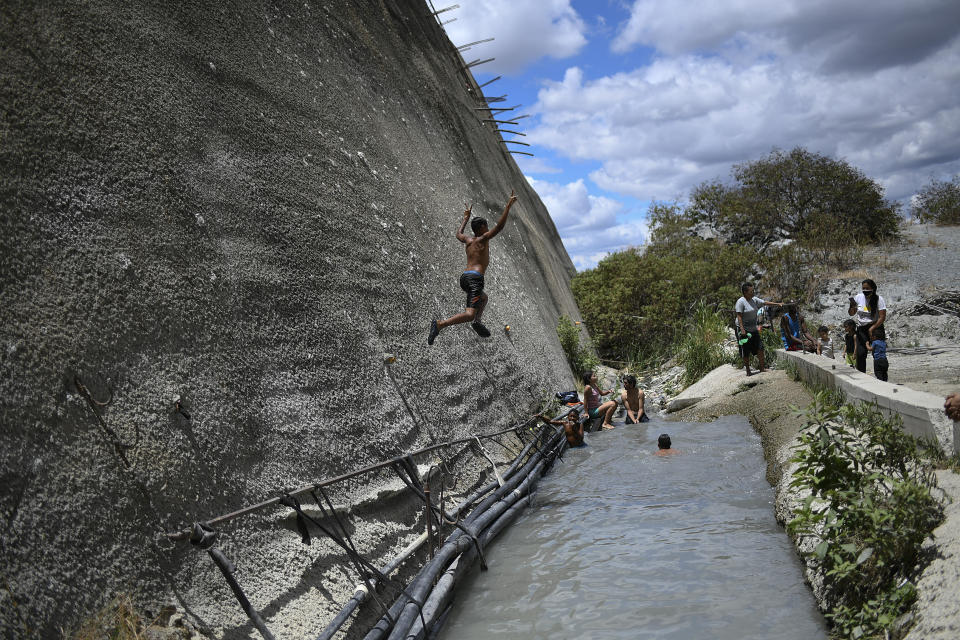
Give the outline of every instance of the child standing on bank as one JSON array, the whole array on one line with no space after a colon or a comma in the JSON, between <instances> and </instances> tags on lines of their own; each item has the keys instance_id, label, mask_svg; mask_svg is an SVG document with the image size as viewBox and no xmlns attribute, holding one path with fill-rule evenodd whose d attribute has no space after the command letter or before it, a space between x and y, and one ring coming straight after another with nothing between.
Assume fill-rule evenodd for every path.
<instances>
[{"instance_id":1,"label":"child standing on bank","mask_svg":"<svg viewBox=\"0 0 960 640\"><path fill-rule=\"evenodd\" d=\"M829 330L825 325L821 325L818 329L818 335L817 354L833 359L835 358L833 344L829 334Z\"/></svg>"},{"instance_id":2,"label":"child standing on bank","mask_svg":"<svg viewBox=\"0 0 960 640\"><path fill-rule=\"evenodd\" d=\"M844 336L844 360L850 367L855 367L856 363L855 347L856 349L855 323L852 319L848 319L843 322Z\"/></svg>"}]
</instances>

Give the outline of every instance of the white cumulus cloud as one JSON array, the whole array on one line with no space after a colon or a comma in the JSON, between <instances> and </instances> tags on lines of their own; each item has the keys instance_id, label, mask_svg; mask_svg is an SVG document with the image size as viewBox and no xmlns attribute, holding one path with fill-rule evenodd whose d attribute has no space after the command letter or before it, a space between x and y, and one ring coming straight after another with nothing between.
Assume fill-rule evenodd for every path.
<instances>
[{"instance_id":1,"label":"white cumulus cloud","mask_svg":"<svg viewBox=\"0 0 960 640\"><path fill-rule=\"evenodd\" d=\"M459 46L493 37L494 41L478 45L462 54L468 63L476 59L496 58L496 60L477 68L490 72L513 74L543 57L562 59L577 54L587 41L585 35L586 26L568 0L458 0L460 8L440 15L446 20L448 15L457 19L444 27L453 44Z\"/></svg>"},{"instance_id":2,"label":"white cumulus cloud","mask_svg":"<svg viewBox=\"0 0 960 640\"><path fill-rule=\"evenodd\" d=\"M561 184L527 177L547 208L557 228L566 249L576 267L582 269L591 267L607 253L642 244L646 240L647 228L646 223L627 220L623 204L613 199L589 194L583 179L565 184Z\"/></svg>"}]
</instances>

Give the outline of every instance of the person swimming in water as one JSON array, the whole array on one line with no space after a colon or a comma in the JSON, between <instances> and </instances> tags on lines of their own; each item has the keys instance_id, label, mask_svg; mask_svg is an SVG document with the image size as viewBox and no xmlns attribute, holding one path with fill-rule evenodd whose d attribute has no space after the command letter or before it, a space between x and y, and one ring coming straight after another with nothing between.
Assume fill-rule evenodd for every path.
<instances>
[{"instance_id":1,"label":"person swimming in water","mask_svg":"<svg viewBox=\"0 0 960 640\"><path fill-rule=\"evenodd\" d=\"M680 453L678 450L671 448L671 437L667 434L661 434L658 439L658 450L653 454L657 456L667 456Z\"/></svg>"},{"instance_id":2,"label":"person swimming in water","mask_svg":"<svg viewBox=\"0 0 960 640\"><path fill-rule=\"evenodd\" d=\"M506 223L510 209L517 199L513 189L497 224L490 230L484 217L476 217L470 222L474 237L468 237L463 233L472 212L472 205L466 205L462 222L455 237L466 246L467 265L460 277L460 285L467 295L465 311L443 320L432 319L427 341L431 346L441 330L452 325L469 322L476 333L484 338L490 337L490 332L480 321L489 296L484 291L484 274L489 262L489 241L502 231Z\"/></svg>"}]
</instances>

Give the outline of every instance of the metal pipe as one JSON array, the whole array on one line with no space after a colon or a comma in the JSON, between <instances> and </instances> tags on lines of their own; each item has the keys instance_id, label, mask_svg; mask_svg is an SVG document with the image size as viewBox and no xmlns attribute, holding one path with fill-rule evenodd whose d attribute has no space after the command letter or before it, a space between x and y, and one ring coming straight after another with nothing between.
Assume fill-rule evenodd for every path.
<instances>
[{"instance_id":1,"label":"metal pipe","mask_svg":"<svg viewBox=\"0 0 960 640\"><path fill-rule=\"evenodd\" d=\"M486 39L480 40L463 45L458 46L457 49L458 51L463 50L478 44L489 42L496 39L492 37Z\"/></svg>"},{"instance_id":2,"label":"metal pipe","mask_svg":"<svg viewBox=\"0 0 960 640\"><path fill-rule=\"evenodd\" d=\"M502 78L502 76L498 76L484 83L479 85L478 88L482 88Z\"/></svg>"},{"instance_id":3,"label":"metal pipe","mask_svg":"<svg viewBox=\"0 0 960 640\"><path fill-rule=\"evenodd\" d=\"M257 611L250 603L239 584L233 575L236 569L234 565L229 561L224 554L214 547L211 547L206 550L227 581L236 598L239 602L241 606L261 635L267 640L274 640L274 637L265 624L261 616Z\"/></svg>"},{"instance_id":4,"label":"metal pipe","mask_svg":"<svg viewBox=\"0 0 960 640\"><path fill-rule=\"evenodd\" d=\"M516 144L524 146L532 146L528 143L527 143L519 141L507 140L502 140L500 141L506 144Z\"/></svg>"},{"instance_id":5,"label":"metal pipe","mask_svg":"<svg viewBox=\"0 0 960 640\"><path fill-rule=\"evenodd\" d=\"M398 457L388 461L365 467L359 470L341 475L330 479L304 486L284 495L296 496L302 494L374 471L391 466ZM239 517L256 512L279 503L283 496L278 496L267 500L212 519L204 522L207 526L214 527ZM488 434L460 439L431 446L406 454L412 456L421 455L445 447L472 441L476 437L483 439L494 437L515 431L516 427L511 428ZM185 540L189 538L192 529L185 529L178 532L165 534L169 540Z\"/></svg>"},{"instance_id":6,"label":"metal pipe","mask_svg":"<svg viewBox=\"0 0 960 640\"><path fill-rule=\"evenodd\" d=\"M463 69L468 69L475 66L496 60L494 57L487 59L478 59L472 62L465 65Z\"/></svg>"},{"instance_id":7,"label":"metal pipe","mask_svg":"<svg viewBox=\"0 0 960 640\"><path fill-rule=\"evenodd\" d=\"M526 137L527 134L515 131L513 131L502 129L498 129L499 132L504 133Z\"/></svg>"},{"instance_id":8,"label":"metal pipe","mask_svg":"<svg viewBox=\"0 0 960 640\"><path fill-rule=\"evenodd\" d=\"M516 154L525 155L533 157L536 154L520 151L518 151L507 149L508 154L509 153Z\"/></svg>"},{"instance_id":9,"label":"metal pipe","mask_svg":"<svg viewBox=\"0 0 960 640\"><path fill-rule=\"evenodd\" d=\"M455 4L439 10L434 11L431 15L435 16L437 15L460 7L460 5L456 4Z\"/></svg>"}]
</instances>

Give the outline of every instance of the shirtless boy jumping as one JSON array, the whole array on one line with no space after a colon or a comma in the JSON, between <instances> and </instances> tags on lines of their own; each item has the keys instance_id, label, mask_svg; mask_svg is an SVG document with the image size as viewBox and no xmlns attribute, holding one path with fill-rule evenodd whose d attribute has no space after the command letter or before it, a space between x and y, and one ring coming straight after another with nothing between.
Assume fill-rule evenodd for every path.
<instances>
[{"instance_id":1,"label":"shirtless boy jumping","mask_svg":"<svg viewBox=\"0 0 960 640\"><path fill-rule=\"evenodd\" d=\"M466 270L460 275L460 286L467 293L466 310L445 320L432 320L427 342L431 346L442 328L453 325L472 321L472 327L476 333L485 338L490 336L490 331L480 322L488 297L483 291L484 283L484 273L489 263L489 240L496 236L505 226L510 208L517 199L515 194L512 190L508 202L493 230L488 228L487 220L478 216L472 220L471 225L474 237L463 235L472 210L472 205L468 205L463 214L463 219L455 237L465 245L467 260Z\"/></svg>"}]
</instances>

